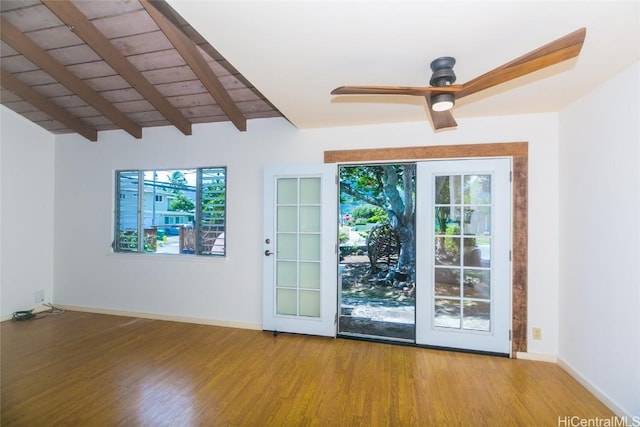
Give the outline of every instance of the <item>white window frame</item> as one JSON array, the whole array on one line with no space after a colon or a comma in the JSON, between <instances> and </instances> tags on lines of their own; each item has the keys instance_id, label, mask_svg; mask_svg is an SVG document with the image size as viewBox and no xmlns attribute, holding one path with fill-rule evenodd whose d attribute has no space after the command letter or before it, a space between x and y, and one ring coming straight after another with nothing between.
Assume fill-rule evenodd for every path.
<instances>
[{"instance_id":1,"label":"white window frame","mask_svg":"<svg viewBox=\"0 0 640 427\"><path fill-rule=\"evenodd\" d=\"M195 190L195 210L193 214L185 213L184 217L195 216L193 227L195 240L193 250L179 252L173 255L188 255L225 257L227 250L226 230L227 170L226 166L210 166L208 167L186 168L145 169L116 170L114 174L115 186L115 194L114 223L113 234L114 238L112 246L113 251L119 253L155 254L155 251L145 250L144 203L144 192L145 186L150 184L144 180L145 171L153 173L172 171L195 171L196 175ZM121 227L123 213L121 206L125 201L129 202L134 197L137 203L135 227ZM125 173L137 179L137 189L133 192L129 193L125 196L121 188L121 183ZM153 225L159 228L168 225L163 222ZM129 243L125 243L125 231L129 237ZM217 202L222 195L222 203ZM155 198L150 202L156 204Z\"/></svg>"}]
</instances>

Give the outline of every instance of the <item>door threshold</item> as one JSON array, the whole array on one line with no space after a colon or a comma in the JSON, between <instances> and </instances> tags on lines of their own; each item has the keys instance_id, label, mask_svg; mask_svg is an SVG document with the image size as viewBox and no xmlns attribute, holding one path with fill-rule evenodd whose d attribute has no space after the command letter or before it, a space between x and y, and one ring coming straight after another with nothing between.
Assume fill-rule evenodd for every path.
<instances>
[{"instance_id":1,"label":"door threshold","mask_svg":"<svg viewBox=\"0 0 640 427\"><path fill-rule=\"evenodd\" d=\"M337 338L342 338L359 340L366 341L385 343L392 343L408 345L415 346L415 341L413 340L401 338L387 337L370 335L355 333L350 333L342 332L337 334Z\"/></svg>"},{"instance_id":2,"label":"door threshold","mask_svg":"<svg viewBox=\"0 0 640 427\"><path fill-rule=\"evenodd\" d=\"M418 344L412 340L388 337L384 337L352 333L338 333L335 337L340 338L363 341L380 343L385 344L391 344L415 347L433 350L480 355L507 358L511 358L511 354L505 353L476 350L428 345Z\"/></svg>"},{"instance_id":3,"label":"door threshold","mask_svg":"<svg viewBox=\"0 0 640 427\"><path fill-rule=\"evenodd\" d=\"M488 351L478 350L460 348L437 346L421 344L416 344L417 347L428 349L445 351L471 354L489 356L499 357L506 358L511 358L510 353L504 353Z\"/></svg>"}]
</instances>

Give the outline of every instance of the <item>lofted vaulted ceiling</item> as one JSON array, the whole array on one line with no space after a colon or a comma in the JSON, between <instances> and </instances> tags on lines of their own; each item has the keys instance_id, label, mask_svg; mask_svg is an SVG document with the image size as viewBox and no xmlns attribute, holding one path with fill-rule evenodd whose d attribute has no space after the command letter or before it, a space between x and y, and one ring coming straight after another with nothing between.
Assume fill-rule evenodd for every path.
<instances>
[{"instance_id":1,"label":"lofted vaulted ceiling","mask_svg":"<svg viewBox=\"0 0 640 427\"><path fill-rule=\"evenodd\" d=\"M169 4L208 40L231 62L299 129L335 127L401 122L419 122L430 128L425 98L421 96L371 95L330 95L333 89L345 85L428 86L432 72L428 65L436 58L449 55L455 58L456 84L463 84L529 52L581 28L586 28L586 37L580 56L457 100L453 113L462 131L466 119L540 113L557 113L640 59L640 2L636 0L501 0L315 0L293 1L271 0L166 0Z\"/></svg>"},{"instance_id":2,"label":"lofted vaulted ceiling","mask_svg":"<svg viewBox=\"0 0 640 427\"><path fill-rule=\"evenodd\" d=\"M100 130L121 129L138 138L143 127L172 125L187 135L192 124L227 120L243 131L249 118L283 117L300 129L421 121L430 126L424 97L385 95L331 95L331 90L344 85L428 86L431 60L441 56L455 56L457 83L464 83L578 29L586 27L586 38L579 56L458 100L453 111L456 119L558 112L640 59L640 2L633 0L555 1L539 0L498 1L402 0L316 0L294 1L268 0L156 0L0 0L2 40L0 49L2 72L0 102L54 133L78 132L93 140Z\"/></svg>"},{"instance_id":3,"label":"lofted vaulted ceiling","mask_svg":"<svg viewBox=\"0 0 640 427\"><path fill-rule=\"evenodd\" d=\"M143 127L172 125L185 135L191 135L191 124L212 122L229 121L240 131L246 131L246 119L280 117L281 113L244 77L164 1L132 0L85 1L50 0L1 0L0 5L0 29L2 41L0 47L1 84L0 103L56 134L75 132L92 141L98 140L98 131L121 129L135 138L141 138Z\"/></svg>"}]
</instances>

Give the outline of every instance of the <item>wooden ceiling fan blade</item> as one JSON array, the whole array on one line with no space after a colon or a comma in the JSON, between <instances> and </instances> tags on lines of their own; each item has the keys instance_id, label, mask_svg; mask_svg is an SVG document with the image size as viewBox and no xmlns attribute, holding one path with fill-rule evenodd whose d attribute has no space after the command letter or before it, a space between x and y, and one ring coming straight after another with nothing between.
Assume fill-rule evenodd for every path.
<instances>
[{"instance_id":1,"label":"wooden ceiling fan blade","mask_svg":"<svg viewBox=\"0 0 640 427\"><path fill-rule=\"evenodd\" d=\"M583 45L586 34L586 28L582 28L567 35L549 43L514 60L490 71L464 84L462 89L455 95L458 99L485 89L495 86L575 57L579 54Z\"/></svg>"},{"instance_id":2,"label":"wooden ceiling fan blade","mask_svg":"<svg viewBox=\"0 0 640 427\"><path fill-rule=\"evenodd\" d=\"M452 86L440 87L417 87L395 86L342 86L335 89L330 93L333 95L361 95L365 94L374 95L400 95L423 96L439 93L454 93L459 91L462 89L462 85L450 85Z\"/></svg>"},{"instance_id":3,"label":"wooden ceiling fan blade","mask_svg":"<svg viewBox=\"0 0 640 427\"><path fill-rule=\"evenodd\" d=\"M436 130L457 127L457 123L453 117L450 110L442 111L433 111L432 108L431 98L428 96L426 96L427 106L428 106L427 110L434 128Z\"/></svg>"}]
</instances>

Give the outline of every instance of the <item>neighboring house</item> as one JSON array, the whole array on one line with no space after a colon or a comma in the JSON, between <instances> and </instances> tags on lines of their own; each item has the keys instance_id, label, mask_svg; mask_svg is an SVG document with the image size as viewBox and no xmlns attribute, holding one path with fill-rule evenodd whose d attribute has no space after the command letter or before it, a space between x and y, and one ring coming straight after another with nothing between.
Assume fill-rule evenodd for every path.
<instances>
[{"instance_id":1,"label":"neighboring house","mask_svg":"<svg viewBox=\"0 0 640 427\"><path fill-rule=\"evenodd\" d=\"M194 212L174 211L170 209L172 201L177 198L177 194L172 190L167 188L166 183L149 181L145 181L144 186L144 228L158 227L164 225L170 225L174 226L183 225L193 225L195 220L195 216ZM131 181L121 183L120 190L120 208L121 212L130 212L130 215L121 215L121 229L136 229L137 225L135 212L137 211L138 195L138 186L137 182ZM182 192L188 199L195 203L195 188L188 187Z\"/></svg>"}]
</instances>

